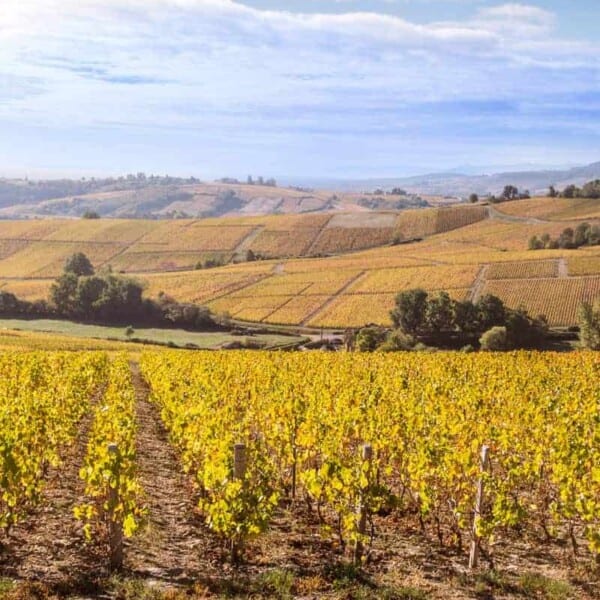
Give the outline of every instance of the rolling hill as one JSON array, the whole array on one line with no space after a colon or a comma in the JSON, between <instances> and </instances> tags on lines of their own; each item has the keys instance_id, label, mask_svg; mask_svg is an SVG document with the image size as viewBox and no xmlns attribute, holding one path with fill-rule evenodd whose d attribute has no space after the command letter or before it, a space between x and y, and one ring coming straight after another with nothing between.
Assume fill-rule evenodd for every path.
<instances>
[{"instance_id":1,"label":"rolling hill","mask_svg":"<svg viewBox=\"0 0 600 600\"><path fill-rule=\"evenodd\" d=\"M193 178L149 177L142 174L125 178L97 180L58 180L54 181L0 180L0 218L7 219L46 217L80 217L87 211L94 211L104 217L164 219L168 218L237 216L314 213L336 211L363 212L373 210L395 210L427 206L428 202L415 195L402 195L359 193L336 193L329 191L279 187L272 185L244 184L227 182L203 183Z\"/></svg>"},{"instance_id":2,"label":"rolling hill","mask_svg":"<svg viewBox=\"0 0 600 600\"><path fill-rule=\"evenodd\" d=\"M434 173L410 177L355 180L338 180L290 178L285 182L288 187L275 185L274 180L250 184L226 178L217 182L202 182L193 177L187 178L148 176L142 173L119 178L68 180L54 180L0 179L0 219L14 219L44 217L80 217L87 211L95 211L104 217L161 219L172 218L204 218L226 216L258 216L274 214L294 214L336 212L357 212L397 210L449 204L474 192L482 195L499 194L506 185L513 185L537 195L545 193L552 184L559 190L571 184L580 186L589 180L600 179L600 162L585 166L561 170L529 170L477 175L454 172ZM390 194L394 188L405 190L404 194Z\"/></svg>"},{"instance_id":3,"label":"rolling hill","mask_svg":"<svg viewBox=\"0 0 600 600\"><path fill-rule=\"evenodd\" d=\"M525 306L533 315L545 314L553 326L574 325L579 304L600 296L600 247L529 251L526 244L532 235L557 235L567 226L575 227L584 219L600 224L600 201L537 198L529 201L516 201L491 207L458 205L454 207L397 212L339 213L188 220L65 220L55 219L0 222L0 286L28 300L46 297L52 279L61 271L64 259L74 251L85 251L97 268L109 267L133 275L146 283L148 296L164 291L179 300L206 304L217 313L226 313L239 320L275 324L336 328L360 326L370 322L389 325L389 312L399 291L419 286L430 291L447 290L454 298L475 300L488 292L499 296L511 307ZM197 270L193 267L207 258L218 258L229 263L221 267ZM248 250L265 259L242 263Z\"/></svg>"}]
</instances>

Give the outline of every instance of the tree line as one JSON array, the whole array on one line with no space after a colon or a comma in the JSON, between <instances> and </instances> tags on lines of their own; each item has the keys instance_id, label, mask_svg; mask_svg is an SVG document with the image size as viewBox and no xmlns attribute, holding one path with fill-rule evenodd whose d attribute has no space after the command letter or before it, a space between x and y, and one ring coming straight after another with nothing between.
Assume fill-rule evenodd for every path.
<instances>
[{"instance_id":1,"label":"tree line","mask_svg":"<svg viewBox=\"0 0 600 600\"><path fill-rule=\"evenodd\" d=\"M579 317L580 339L581 345L586 348L593 350L600 350L600 298L598 298L591 304L586 302L580 307L578 317Z\"/></svg>"},{"instance_id":2,"label":"tree line","mask_svg":"<svg viewBox=\"0 0 600 600\"><path fill-rule=\"evenodd\" d=\"M46 180L31 180L27 179L17 180L0 179L0 206L8 206L16 204L24 204L40 202L45 200L79 196L91 193L114 191L123 191L137 189L148 186L164 186L197 184L201 181L194 177L185 178L168 176L148 175L142 172L117 177L97 178L92 177L76 180L68 179Z\"/></svg>"},{"instance_id":3,"label":"tree line","mask_svg":"<svg viewBox=\"0 0 600 600\"><path fill-rule=\"evenodd\" d=\"M555 186L550 186L548 196L553 198L557 197L568 198L600 199L600 179L595 179L597 180L590 181L585 184L581 188L573 184L567 186L561 191L556 190Z\"/></svg>"},{"instance_id":4,"label":"tree line","mask_svg":"<svg viewBox=\"0 0 600 600\"><path fill-rule=\"evenodd\" d=\"M531 317L524 308L508 309L497 296L485 295L476 302L452 300L446 291L432 296L420 288L400 292L395 298L395 306L390 314L393 325L392 331L385 328L372 326L361 329L356 338L357 349L370 351L375 350L387 351L421 349L428 347L438 347L473 350L479 347L484 350L503 350L542 347L548 332L548 324L544 316Z\"/></svg>"},{"instance_id":5,"label":"tree line","mask_svg":"<svg viewBox=\"0 0 600 600\"><path fill-rule=\"evenodd\" d=\"M79 251L67 259L62 273L51 286L48 300L32 302L21 300L10 292L0 291L0 312L3 316L26 317L60 317L87 322L107 324L131 324L163 327L168 326L196 330L218 329L218 326L208 308L193 304L178 302L162 291L156 299L143 298L143 285L134 279L115 274L109 269L97 274L86 255Z\"/></svg>"},{"instance_id":6,"label":"tree line","mask_svg":"<svg viewBox=\"0 0 600 600\"><path fill-rule=\"evenodd\" d=\"M529 250L554 249L576 249L585 246L593 246L600 245L600 226L585 222L578 225L576 229L569 227L565 228L561 233L558 238L552 239L550 235L546 233L539 237L534 235L529 239L528 246Z\"/></svg>"},{"instance_id":7,"label":"tree line","mask_svg":"<svg viewBox=\"0 0 600 600\"><path fill-rule=\"evenodd\" d=\"M502 192L499 196L492 194L484 199L491 203L500 203L513 200L523 199L527 199L531 198L529 190L521 191L515 185L505 185ZM472 203L477 203L480 199L479 194L473 193L469 195L468 201Z\"/></svg>"}]
</instances>

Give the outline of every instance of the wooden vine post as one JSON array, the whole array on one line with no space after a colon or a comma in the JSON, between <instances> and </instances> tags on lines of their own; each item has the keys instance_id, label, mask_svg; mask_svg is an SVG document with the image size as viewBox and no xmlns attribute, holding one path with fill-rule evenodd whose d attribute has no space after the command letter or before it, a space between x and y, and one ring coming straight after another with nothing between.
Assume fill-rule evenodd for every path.
<instances>
[{"instance_id":1,"label":"wooden vine post","mask_svg":"<svg viewBox=\"0 0 600 600\"><path fill-rule=\"evenodd\" d=\"M122 523L117 520L115 512L119 504L119 482L120 484L119 464L115 472L116 479L114 487L109 485L108 496L109 513L108 516L108 527L110 554L110 566L111 570L120 570L123 565L123 534ZM108 446L108 451L111 456L117 456L118 452L118 445L111 442Z\"/></svg>"},{"instance_id":2,"label":"wooden vine post","mask_svg":"<svg viewBox=\"0 0 600 600\"><path fill-rule=\"evenodd\" d=\"M477 568L479 562L480 546L480 537L478 533L478 527L481 515L484 498L484 479L485 475L489 470L489 447L485 445L481 448L480 463L480 477L478 482L472 530L472 539L469 560L469 569Z\"/></svg>"},{"instance_id":3,"label":"wooden vine post","mask_svg":"<svg viewBox=\"0 0 600 600\"><path fill-rule=\"evenodd\" d=\"M234 480L244 481L247 467L247 458L246 445L242 443L236 443L234 446L234 453L233 476ZM241 540L231 539L231 559L233 564L237 564L239 561L240 555L243 545L243 541Z\"/></svg>"},{"instance_id":4,"label":"wooden vine post","mask_svg":"<svg viewBox=\"0 0 600 600\"><path fill-rule=\"evenodd\" d=\"M360 565L364 551L364 546L362 538L366 533L368 510L366 496L368 492L369 482L367 482L366 486L361 489L357 509L358 531L359 536L356 541L354 551L354 560L355 564ZM370 480L371 469L373 454L373 447L369 444L364 444L361 450L361 458L363 465L367 463L367 480Z\"/></svg>"},{"instance_id":5,"label":"wooden vine post","mask_svg":"<svg viewBox=\"0 0 600 600\"><path fill-rule=\"evenodd\" d=\"M297 447L294 441L293 448L293 454L292 477L292 482L291 495L293 501L296 497L297 477Z\"/></svg>"}]
</instances>

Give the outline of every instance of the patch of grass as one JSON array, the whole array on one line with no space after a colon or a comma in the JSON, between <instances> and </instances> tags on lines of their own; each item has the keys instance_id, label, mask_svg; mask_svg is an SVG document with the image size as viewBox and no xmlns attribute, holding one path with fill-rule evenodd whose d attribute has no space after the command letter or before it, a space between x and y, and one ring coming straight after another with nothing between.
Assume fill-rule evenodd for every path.
<instances>
[{"instance_id":1,"label":"patch of grass","mask_svg":"<svg viewBox=\"0 0 600 600\"><path fill-rule=\"evenodd\" d=\"M487 589L491 589L501 591L507 590L511 587L509 583L505 578L503 574L495 570L488 570L477 574L475 577L475 584L476 592L481 592Z\"/></svg>"},{"instance_id":2,"label":"patch of grass","mask_svg":"<svg viewBox=\"0 0 600 600\"><path fill-rule=\"evenodd\" d=\"M369 579L363 570L352 563L344 562L338 562L325 566L324 575L332 584L333 589L340 593L343 600L427 600L428 596L424 591L411 586L402 587L388 586L379 586Z\"/></svg>"},{"instance_id":3,"label":"patch of grass","mask_svg":"<svg viewBox=\"0 0 600 600\"><path fill-rule=\"evenodd\" d=\"M121 346L113 343L114 347L126 349L135 348L134 342L146 344L158 344L174 348L190 346L200 349L216 349L227 343L238 341L236 337L227 332L198 332L175 329L149 328L137 328L135 337L127 336L123 327L116 327L78 323L66 320L50 319L0 319L0 328L5 328L28 332L41 332L51 340L51 335L56 334L71 338L92 339L88 344L102 346L106 344L105 340L120 342ZM295 342L301 342L304 338L291 336L271 334L259 334L247 339L246 347L272 347L287 346Z\"/></svg>"},{"instance_id":4,"label":"patch of grass","mask_svg":"<svg viewBox=\"0 0 600 600\"><path fill-rule=\"evenodd\" d=\"M494 592L538 600L570 600L576 598L576 593L572 586L566 582L550 578L539 573L529 572L522 573L516 579L509 579L507 575L494 570L478 573L473 576L464 575L459 578L461 585L469 587L473 586L476 597L483 599L491 599L495 597Z\"/></svg>"},{"instance_id":5,"label":"patch of grass","mask_svg":"<svg viewBox=\"0 0 600 600\"><path fill-rule=\"evenodd\" d=\"M317 592L322 592L330 587L328 583L321 575L312 575L306 577L298 578L295 583L295 591L300 595L306 595L315 596Z\"/></svg>"},{"instance_id":6,"label":"patch of grass","mask_svg":"<svg viewBox=\"0 0 600 600\"><path fill-rule=\"evenodd\" d=\"M293 591L295 580L294 574L290 571L285 569L275 569L264 574L260 577L259 584L261 592L269 592L272 597L284 600L291 599L293 596Z\"/></svg>"},{"instance_id":7,"label":"patch of grass","mask_svg":"<svg viewBox=\"0 0 600 600\"><path fill-rule=\"evenodd\" d=\"M474 573L465 573L458 576L458 583L462 586L473 590L475 597L481 600L491 600L495 597L494 594L499 592L506 594L520 594L521 590L518 586L513 584L504 574L496 570L492 569Z\"/></svg>"},{"instance_id":8,"label":"patch of grass","mask_svg":"<svg viewBox=\"0 0 600 600\"><path fill-rule=\"evenodd\" d=\"M16 584L7 580L2 580L3 584L6 584L7 587L0 589L0 597L4 600L53 600L58 597L54 596L46 585L39 582L25 582L21 584Z\"/></svg>"},{"instance_id":9,"label":"patch of grass","mask_svg":"<svg viewBox=\"0 0 600 600\"><path fill-rule=\"evenodd\" d=\"M424 591L412 586L403 587L397 588L386 588L377 592L379 594L375 597L382 600L427 600L428 596Z\"/></svg>"},{"instance_id":10,"label":"patch of grass","mask_svg":"<svg viewBox=\"0 0 600 600\"><path fill-rule=\"evenodd\" d=\"M365 580L360 568L352 563L344 562L337 562L332 564L326 565L324 572L325 577L332 582L334 589L341 590L352 586L357 583L365 583Z\"/></svg>"},{"instance_id":11,"label":"patch of grass","mask_svg":"<svg viewBox=\"0 0 600 600\"><path fill-rule=\"evenodd\" d=\"M530 598L549 600L569 600L575 597L575 592L571 585L566 582L553 579L538 573L528 572L520 576L518 582L520 588L525 597Z\"/></svg>"},{"instance_id":12,"label":"patch of grass","mask_svg":"<svg viewBox=\"0 0 600 600\"><path fill-rule=\"evenodd\" d=\"M0 598L4 598L6 594L7 594L12 591L15 587L15 583L11 580L6 578L0 578Z\"/></svg>"},{"instance_id":13,"label":"patch of grass","mask_svg":"<svg viewBox=\"0 0 600 600\"><path fill-rule=\"evenodd\" d=\"M345 600L428 600L427 594L418 588L410 587L405 587L395 588L389 587L377 588L367 585L356 585L350 589L344 590L342 598Z\"/></svg>"},{"instance_id":14,"label":"patch of grass","mask_svg":"<svg viewBox=\"0 0 600 600\"><path fill-rule=\"evenodd\" d=\"M185 597L176 591L166 591L154 586L150 585L145 581L141 579L123 578L119 576L115 576L110 579L107 587L117 600L174 600Z\"/></svg>"}]
</instances>

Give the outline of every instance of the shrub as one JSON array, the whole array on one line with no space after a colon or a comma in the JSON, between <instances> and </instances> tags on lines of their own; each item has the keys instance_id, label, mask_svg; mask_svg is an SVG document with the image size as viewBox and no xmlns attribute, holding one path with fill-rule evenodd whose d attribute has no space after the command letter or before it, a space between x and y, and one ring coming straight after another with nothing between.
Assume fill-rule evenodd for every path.
<instances>
[{"instance_id":1,"label":"shrub","mask_svg":"<svg viewBox=\"0 0 600 600\"><path fill-rule=\"evenodd\" d=\"M507 328L503 326L495 326L484 333L479 340L480 344L482 350L493 351L500 351L508 349L508 341Z\"/></svg>"},{"instance_id":2,"label":"shrub","mask_svg":"<svg viewBox=\"0 0 600 600\"><path fill-rule=\"evenodd\" d=\"M580 343L582 347L594 350L600 350L600 300L596 300L595 304L584 303L579 310Z\"/></svg>"},{"instance_id":3,"label":"shrub","mask_svg":"<svg viewBox=\"0 0 600 600\"><path fill-rule=\"evenodd\" d=\"M378 347L378 351L386 352L399 351L407 351L412 350L415 345L415 339L400 330L396 330L389 333L384 343Z\"/></svg>"},{"instance_id":4,"label":"shrub","mask_svg":"<svg viewBox=\"0 0 600 600\"><path fill-rule=\"evenodd\" d=\"M359 351L364 352L371 352L376 350L381 344L385 340L386 334L384 329L376 327L364 327L358 333L356 339L356 346Z\"/></svg>"}]
</instances>

